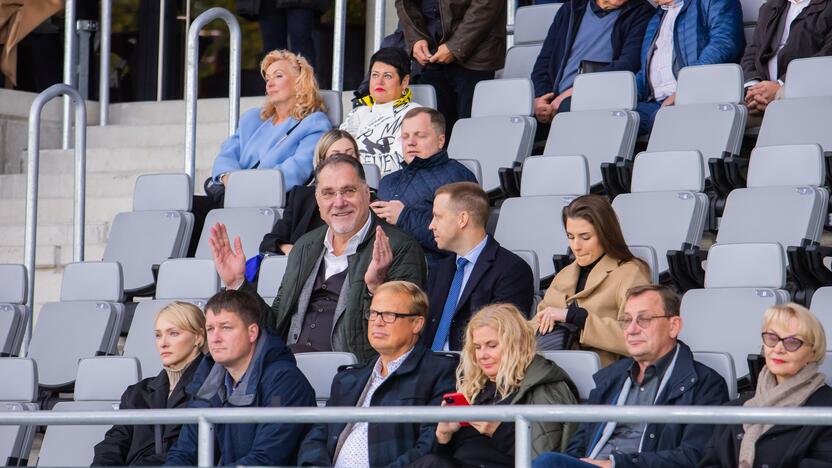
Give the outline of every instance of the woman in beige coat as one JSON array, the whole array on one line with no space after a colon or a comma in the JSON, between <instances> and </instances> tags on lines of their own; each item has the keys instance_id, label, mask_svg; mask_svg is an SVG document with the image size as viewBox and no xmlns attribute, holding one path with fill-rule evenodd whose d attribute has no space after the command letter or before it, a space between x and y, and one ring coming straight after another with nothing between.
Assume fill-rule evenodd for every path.
<instances>
[{"instance_id":1,"label":"woman in beige coat","mask_svg":"<svg viewBox=\"0 0 832 468\"><path fill-rule=\"evenodd\" d=\"M580 349L598 352L603 367L627 354L621 330L616 321L627 291L631 287L650 283L649 267L631 253L624 240L618 220L609 202L601 196L588 195L577 198L564 208L562 216L570 247L576 259L556 275L539 306L535 319L540 335L545 335L553 331L557 323L564 322L574 325L578 330L577 342Z\"/></svg>"}]
</instances>

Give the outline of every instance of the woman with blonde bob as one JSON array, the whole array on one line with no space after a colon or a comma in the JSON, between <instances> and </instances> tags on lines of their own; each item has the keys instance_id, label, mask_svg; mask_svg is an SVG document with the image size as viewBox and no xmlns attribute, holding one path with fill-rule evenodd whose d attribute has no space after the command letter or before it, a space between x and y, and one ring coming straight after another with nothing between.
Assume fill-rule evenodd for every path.
<instances>
[{"instance_id":1,"label":"woman with blonde bob","mask_svg":"<svg viewBox=\"0 0 832 468\"><path fill-rule=\"evenodd\" d=\"M321 218L315 197L314 179L307 184L299 185L290 190L287 195L286 207L282 216L274 226L272 231L264 236L260 246L260 252L271 252L288 255L294 243L303 235L312 230L325 224ZM334 129L325 133L317 143L314 154L314 162L315 168L324 160L336 154L343 154L358 159L359 152L356 142L350 134L343 130Z\"/></svg>"},{"instance_id":2,"label":"woman with blonde bob","mask_svg":"<svg viewBox=\"0 0 832 468\"><path fill-rule=\"evenodd\" d=\"M728 404L752 407L832 407L832 389L825 382L827 377L818 371L828 349L824 328L810 310L795 303L773 306L765 311L761 335L766 365L760 373L755 393ZM809 467L832 466L832 426L745 424L716 426L700 466L705 467Z\"/></svg>"},{"instance_id":3,"label":"woman with blonde bob","mask_svg":"<svg viewBox=\"0 0 832 468\"><path fill-rule=\"evenodd\" d=\"M185 389L190 382L207 349L204 314L200 308L190 303L182 302L173 302L158 312L154 325L156 345L163 368L157 376L145 379L127 388L121 399L120 409L165 409L186 407L188 401ZM95 446L93 466L158 465L164 464L167 452L177 439L181 425L115 425L107 432L104 440Z\"/></svg>"},{"instance_id":4,"label":"woman with blonde bob","mask_svg":"<svg viewBox=\"0 0 832 468\"><path fill-rule=\"evenodd\" d=\"M460 363L457 369L457 390L473 405L510 405L527 404L531 405L578 404L577 390L570 378L559 366L536 353L535 330L513 304L494 304L482 308L471 319L466 329ZM514 467L514 425L510 423L490 422L471 422L469 427L453 422L438 423L436 431L438 449L436 453L422 459L424 466L465 466ZM565 448L574 428L572 424L548 421L532 423L531 430L533 457L547 451L560 451Z\"/></svg>"}]
</instances>

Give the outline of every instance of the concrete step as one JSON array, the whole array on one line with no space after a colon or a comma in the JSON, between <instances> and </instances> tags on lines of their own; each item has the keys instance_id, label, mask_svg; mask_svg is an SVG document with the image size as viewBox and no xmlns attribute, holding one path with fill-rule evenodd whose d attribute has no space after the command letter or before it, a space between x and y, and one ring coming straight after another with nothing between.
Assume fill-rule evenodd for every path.
<instances>
[{"instance_id":1,"label":"concrete step","mask_svg":"<svg viewBox=\"0 0 832 468\"><path fill-rule=\"evenodd\" d=\"M0 116L5 116L28 120L31 105L38 94L36 93L3 89L0 89ZM63 99L59 97L51 100L45 105L41 113L41 121L62 122ZM99 107L97 102L93 101L85 101L88 125L94 124L97 125L99 121Z\"/></svg>"},{"instance_id":2,"label":"concrete step","mask_svg":"<svg viewBox=\"0 0 832 468\"><path fill-rule=\"evenodd\" d=\"M36 268L52 268L61 267L73 262L73 247L71 243L66 244L54 245L39 245L36 251ZM24 253L23 246L0 246L0 263L13 263L22 264L24 261ZM90 261L101 260L105 249L105 244L93 244L85 243L85 259Z\"/></svg>"},{"instance_id":3,"label":"concrete step","mask_svg":"<svg viewBox=\"0 0 832 468\"><path fill-rule=\"evenodd\" d=\"M118 125L98 126L88 127L87 136L87 148L93 148L153 147L164 146L184 146L185 138L185 132L184 121L177 124ZM220 144L228 137L228 129L227 122L202 122L197 127L197 149L207 145L218 151Z\"/></svg>"},{"instance_id":4,"label":"concrete step","mask_svg":"<svg viewBox=\"0 0 832 468\"><path fill-rule=\"evenodd\" d=\"M109 124L130 125L134 124L145 125L150 123L157 124L178 124L184 126L186 111L184 100L169 100L160 102L152 101L110 104L109 111ZM197 106L197 122L228 122L228 99L224 98L198 99ZM265 97L241 97L240 104L240 113L263 104Z\"/></svg>"},{"instance_id":5,"label":"concrete step","mask_svg":"<svg viewBox=\"0 0 832 468\"><path fill-rule=\"evenodd\" d=\"M86 154L86 168L88 176L97 173L134 173L141 174L165 172L184 172L184 144L163 146L151 147L130 146L97 148L88 148ZM75 158L73 150L57 150L53 149L40 151L40 174L74 174ZM196 157L197 170L204 170L210 172L217 154L220 144L219 142L212 144L207 143L197 146Z\"/></svg>"},{"instance_id":6,"label":"concrete step","mask_svg":"<svg viewBox=\"0 0 832 468\"><path fill-rule=\"evenodd\" d=\"M132 210L132 196L119 198L103 197L88 198L86 205L86 224L94 224L111 223L115 215L120 212ZM71 225L73 221L73 200L70 196L60 198L47 198L39 200L38 211L38 225L55 224ZM20 198L0 200L0 227L18 225L23 226L25 219L25 199Z\"/></svg>"},{"instance_id":7,"label":"concrete step","mask_svg":"<svg viewBox=\"0 0 832 468\"><path fill-rule=\"evenodd\" d=\"M65 245L73 245L73 226L70 224L38 224L36 233L38 249L42 246ZM0 226L0 247L8 247L23 246L24 236L24 227L21 223L20 225L10 225ZM85 244L106 244L110 226L110 222L100 223L93 223L87 222L85 225Z\"/></svg>"}]
</instances>

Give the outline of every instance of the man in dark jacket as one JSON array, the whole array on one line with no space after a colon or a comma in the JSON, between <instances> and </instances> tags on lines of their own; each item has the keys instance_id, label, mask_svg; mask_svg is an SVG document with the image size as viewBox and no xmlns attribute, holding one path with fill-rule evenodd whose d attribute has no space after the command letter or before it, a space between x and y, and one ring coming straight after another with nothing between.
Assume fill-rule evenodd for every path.
<instances>
[{"instance_id":1,"label":"man in dark jacket","mask_svg":"<svg viewBox=\"0 0 832 468\"><path fill-rule=\"evenodd\" d=\"M440 252L428 227L432 216L434 193L440 187L449 183L465 181L476 182L475 175L459 162L450 158L446 151L442 149L445 141L445 120L440 112L426 107L409 110L402 121L401 132L402 149L404 160L402 169L391 173L381 179L378 194L379 201L374 202L370 205L377 216L407 232L419 242L428 257L429 264L445 255Z\"/></svg>"},{"instance_id":2,"label":"man in dark jacket","mask_svg":"<svg viewBox=\"0 0 832 468\"><path fill-rule=\"evenodd\" d=\"M496 70L503 68L506 54L506 2L501 0L482 0L474 2L470 0L395 0L401 30L404 34L408 52L422 66L421 83L432 84L436 90L438 109L447 119L449 132L456 120L470 117L475 86L479 81L493 79Z\"/></svg>"},{"instance_id":3,"label":"man in dark jacket","mask_svg":"<svg viewBox=\"0 0 832 468\"><path fill-rule=\"evenodd\" d=\"M333 382L327 407L439 406L444 393L454 392L457 358L435 354L419 343L419 336L424 326L428 307L426 295L414 284L401 281L384 283L376 291L368 317L368 333L370 342L379 355L379 359L361 366L353 366L338 373ZM364 423L332 423L315 425L301 445L298 465L347 467L364 466L405 466L432 451L435 446L436 424L425 423L370 424Z\"/></svg>"},{"instance_id":4,"label":"man in dark jacket","mask_svg":"<svg viewBox=\"0 0 832 468\"><path fill-rule=\"evenodd\" d=\"M750 112L759 114L763 112L769 103L776 98L785 80L788 66L792 60L801 58L832 55L832 3L828 0L804 0L800 1L778 0L768 0L760 8L756 27L742 57L741 64L744 74L746 94L745 102Z\"/></svg>"},{"instance_id":5,"label":"man in dark jacket","mask_svg":"<svg viewBox=\"0 0 832 468\"><path fill-rule=\"evenodd\" d=\"M210 357L204 358L186 391L191 399L190 408L250 407L316 407L314 390L296 365L295 359L282 340L261 327L260 305L248 294L239 291L225 290L212 297L205 306L207 335ZM248 465L269 466L294 464L299 443L308 428L300 424L273 423L269 424L240 424L216 425L214 433L219 465ZM168 454L165 465L180 466L194 466L197 462L197 429L195 425L185 425L182 429L178 440Z\"/></svg>"},{"instance_id":6,"label":"man in dark jacket","mask_svg":"<svg viewBox=\"0 0 832 468\"><path fill-rule=\"evenodd\" d=\"M588 404L611 405L719 405L728 400L727 387L723 378L713 370L695 361L688 346L676 339L683 324L679 315L680 297L667 286L646 285L632 288L627 292L625 305L618 321L623 330L628 354L633 357L620 360L595 374L596 388L590 393ZM638 423L583 423L571 439L565 454L549 452L535 459L534 467L591 467L595 466L640 467L696 466L713 430L711 425Z\"/></svg>"},{"instance_id":7,"label":"man in dark jacket","mask_svg":"<svg viewBox=\"0 0 832 468\"><path fill-rule=\"evenodd\" d=\"M290 252L287 267L277 296L271 308L257 295L255 286L244 279L245 256L238 237L232 249L224 224L217 223L209 240L218 273L228 287L246 291L261 302L267 326L273 327L295 352L318 351L340 351L353 353L362 361L371 358L375 353L367 341L364 314L369 308L372 292L386 280L406 280L421 285L425 280L425 260L419 244L401 230L384 222L370 212L370 193L361 163L349 156L338 155L325 159L316 169L316 198L321 217L326 224L300 237Z\"/></svg>"},{"instance_id":8,"label":"man in dark jacket","mask_svg":"<svg viewBox=\"0 0 832 468\"><path fill-rule=\"evenodd\" d=\"M437 262L429 275L427 291L430 299L430 311L421 342L434 350L461 350L466 327L471 316L483 306L496 303L512 303L525 315L530 312L535 289L531 268L524 260L502 246L492 237L486 233L486 226L490 212L488 196L479 185L469 182L457 182L440 187L436 192L433 208L433 218L429 227L439 248L455 254Z\"/></svg>"},{"instance_id":9,"label":"man in dark jacket","mask_svg":"<svg viewBox=\"0 0 832 468\"><path fill-rule=\"evenodd\" d=\"M534 84L535 98L535 115L540 123L549 123L557 112L569 111L571 105L572 85L577 74L582 72L627 70L636 73L640 68L639 56L646 25L654 10L646 0L572 0L564 3L555 16L534 66L531 77Z\"/></svg>"}]
</instances>

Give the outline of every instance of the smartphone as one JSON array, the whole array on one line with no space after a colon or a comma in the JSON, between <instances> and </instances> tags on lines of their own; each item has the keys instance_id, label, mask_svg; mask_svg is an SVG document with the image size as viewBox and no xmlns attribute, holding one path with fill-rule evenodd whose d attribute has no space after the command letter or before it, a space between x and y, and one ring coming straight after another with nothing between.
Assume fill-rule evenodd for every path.
<instances>
[{"instance_id":1,"label":"smartphone","mask_svg":"<svg viewBox=\"0 0 832 468\"><path fill-rule=\"evenodd\" d=\"M448 393L443 395L443 399L447 405L454 406L468 406L470 405L467 399L464 394L458 392L454 393ZM460 426L470 426L469 422L460 422Z\"/></svg>"}]
</instances>

